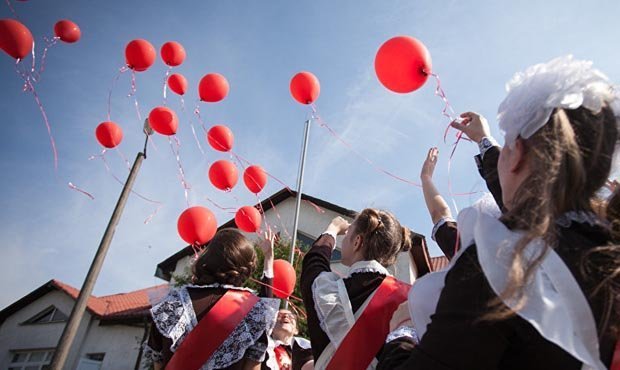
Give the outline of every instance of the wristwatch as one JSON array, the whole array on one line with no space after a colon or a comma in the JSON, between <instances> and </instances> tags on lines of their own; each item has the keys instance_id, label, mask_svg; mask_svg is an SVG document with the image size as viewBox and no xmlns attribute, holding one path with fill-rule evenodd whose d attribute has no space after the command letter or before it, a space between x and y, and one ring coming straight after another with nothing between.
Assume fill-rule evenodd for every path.
<instances>
[{"instance_id":1,"label":"wristwatch","mask_svg":"<svg viewBox=\"0 0 620 370\"><path fill-rule=\"evenodd\" d=\"M479 149L482 156L489 149L498 144L495 141L492 137L483 137L478 144Z\"/></svg>"}]
</instances>

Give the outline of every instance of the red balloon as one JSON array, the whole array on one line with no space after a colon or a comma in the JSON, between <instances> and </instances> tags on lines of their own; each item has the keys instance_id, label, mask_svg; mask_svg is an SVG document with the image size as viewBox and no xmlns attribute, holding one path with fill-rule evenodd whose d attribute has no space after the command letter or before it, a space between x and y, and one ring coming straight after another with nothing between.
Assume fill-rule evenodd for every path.
<instances>
[{"instance_id":1,"label":"red balloon","mask_svg":"<svg viewBox=\"0 0 620 370\"><path fill-rule=\"evenodd\" d=\"M16 59L22 59L26 56L31 53L33 46L33 37L29 29L19 21L11 19L0 19L0 48L6 52L7 54Z\"/></svg>"},{"instance_id":2,"label":"red balloon","mask_svg":"<svg viewBox=\"0 0 620 370\"><path fill-rule=\"evenodd\" d=\"M128 66L138 72L145 71L154 63L156 56L156 51L152 44L146 40L142 39L136 39L128 43L125 50L126 62Z\"/></svg>"},{"instance_id":3,"label":"red balloon","mask_svg":"<svg viewBox=\"0 0 620 370\"><path fill-rule=\"evenodd\" d=\"M273 288L273 292L277 297L285 299L289 297L293 292L295 287L296 281L296 273L294 268L287 260L278 259L274 261L273 267L274 269Z\"/></svg>"},{"instance_id":4,"label":"red balloon","mask_svg":"<svg viewBox=\"0 0 620 370\"><path fill-rule=\"evenodd\" d=\"M228 95L229 89L229 84L225 77L220 74L216 73L212 73L204 76L201 80L199 84L199 95L201 100L207 102L218 102L224 99Z\"/></svg>"},{"instance_id":5,"label":"red balloon","mask_svg":"<svg viewBox=\"0 0 620 370\"><path fill-rule=\"evenodd\" d=\"M176 113L168 107L161 107L161 106L153 109L150 113L148 119L149 119L149 123L152 129L160 134L169 136L175 134L177 130L178 124L178 119Z\"/></svg>"},{"instance_id":6,"label":"red balloon","mask_svg":"<svg viewBox=\"0 0 620 370\"><path fill-rule=\"evenodd\" d=\"M80 39L81 35L81 31L77 24L69 20L65 19L57 22L54 27L55 36L60 38L60 40L68 43L72 43L76 42Z\"/></svg>"},{"instance_id":7,"label":"red balloon","mask_svg":"<svg viewBox=\"0 0 620 370\"><path fill-rule=\"evenodd\" d=\"M320 85L318 79L312 73L303 71L303 72L298 73L291 79L290 88L291 93L295 100L302 104L311 104L317 99L320 93Z\"/></svg>"},{"instance_id":8,"label":"red balloon","mask_svg":"<svg viewBox=\"0 0 620 370\"><path fill-rule=\"evenodd\" d=\"M267 174L261 166L257 165L253 165L246 168L244 172L243 179L246 186L252 193L258 194L263 189L267 182Z\"/></svg>"},{"instance_id":9,"label":"red balloon","mask_svg":"<svg viewBox=\"0 0 620 370\"><path fill-rule=\"evenodd\" d=\"M120 126L115 123L110 121L106 121L99 124L96 129L96 137L99 143L103 146L107 148L113 148L120 144L123 138L123 132Z\"/></svg>"},{"instance_id":10,"label":"red balloon","mask_svg":"<svg viewBox=\"0 0 620 370\"><path fill-rule=\"evenodd\" d=\"M173 67L182 64L186 57L186 53L184 47L180 43L173 41L164 43L160 51L162 59L166 65L173 66Z\"/></svg>"},{"instance_id":11,"label":"red balloon","mask_svg":"<svg viewBox=\"0 0 620 370\"><path fill-rule=\"evenodd\" d=\"M184 95L187 89L187 84L188 84L186 79L182 74L176 73L171 75L170 75L167 80L168 86L172 91L179 95Z\"/></svg>"},{"instance_id":12,"label":"red balloon","mask_svg":"<svg viewBox=\"0 0 620 370\"><path fill-rule=\"evenodd\" d=\"M255 207L249 206L243 206L236 212L235 217L235 222L238 228L246 232L255 232L259 230L261 225L262 217L259 211Z\"/></svg>"},{"instance_id":13,"label":"red balloon","mask_svg":"<svg viewBox=\"0 0 620 370\"><path fill-rule=\"evenodd\" d=\"M217 230L217 223L214 214L207 208L199 206L187 208L179 217L177 224L178 233L184 241L192 245L203 245L212 239Z\"/></svg>"},{"instance_id":14,"label":"red balloon","mask_svg":"<svg viewBox=\"0 0 620 370\"><path fill-rule=\"evenodd\" d=\"M232 162L225 160L218 160L211 165L209 169L208 175L211 182L218 189L227 191L233 188L236 184L238 180L238 173L237 168Z\"/></svg>"},{"instance_id":15,"label":"red balloon","mask_svg":"<svg viewBox=\"0 0 620 370\"><path fill-rule=\"evenodd\" d=\"M408 93L416 90L422 86L426 81L431 73L432 67L431 58L429 52L422 42L412 37L406 36L399 36L386 41L378 50L375 61L375 70L378 78L383 85L390 90L399 93Z\"/></svg>"},{"instance_id":16,"label":"red balloon","mask_svg":"<svg viewBox=\"0 0 620 370\"><path fill-rule=\"evenodd\" d=\"M208 131L207 135L207 139L212 148L218 151L227 152L231 150L233 146L234 141L234 137L232 132L227 126L221 125L215 125Z\"/></svg>"}]
</instances>

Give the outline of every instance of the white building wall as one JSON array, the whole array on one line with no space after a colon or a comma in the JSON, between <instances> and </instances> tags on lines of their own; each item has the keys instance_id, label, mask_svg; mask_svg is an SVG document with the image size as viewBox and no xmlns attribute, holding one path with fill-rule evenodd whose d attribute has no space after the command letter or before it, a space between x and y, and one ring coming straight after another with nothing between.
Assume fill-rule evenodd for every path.
<instances>
[{"instance_id":1,"label":"white building wall","mask_svg":"<svg viewBox=\"0 0 620 370\"><path fill-rule=\"evenodd\" d=\"M109 325L99 326L99 320L93 320L93 323L89 329L87 336L81 347L80 358L85 358L87 353L106 353L100 370L130 369L134 369L145 330L143 326L115 325Z\"/></svg>"},{"instance_id":2,"label":"white building wall","mask_svg":"<svg viewBox=\"0 0 620 370\"><path fill-rule=\"evenodd\" d=\"M72 309L75 301L66 294L59 291L52 291L9 317L5 321L0 328L0 368L6 369L11 360L10 350L51 349L55 348L64 328L65 323L56 323L25 325L19 325L42 311L52 305L56 306L61 311L68 316ZM76 344L83 340L86 329L91 318L90 314L86 312L77 332L76 339ZM75 349L70 352L67 363L73 363L77 357L77 352Z\"/></svg>"},{"instance_id":3,"label":"white building wall","mask_svg":"<svg viewBox=\"0 0 620 370\"><path fill-rule=\"evenodd\" d=\"M307 201L302 200L300 208L299 225L299 231L316 239L325 230L333 218L340 216L352 222L351 218L324 208L320 211ZM265 213L262 228L265 228L265 221L274 231L280 231L282 238L292 240L296 198L291 197L275 205L275 209L270 207ZM410 283L414 281L415 274L412 270L409 253L401 253L398 258L397 263L388 270L398 279ZM186 275L192 259L188 256L178 260L173 274L182 275ZM338 273L342 274L346 273L347 267L339 263L332 263L332 270ZM254 233L245 233L243 234L251 240L255 240L259 237ZM342 237L338 237L338 249L340 245Z\"/></svg>"},{"instance_id":4,"label":"white building wall","mask_svg":"<svg viewBox=\"0 0 620 370\"><path fill-rule=\"evenodd\" d=\"M113 325L99 326L99 320L94 318L87 310L78 331L64 369L76 369L80 359L85 357L87 353L105 353L101 370L133 369L139 352L139 348L144 332L144 326ZM52 305L53 305L68 316L72 309L75 301L62 291L52 291L23 308L19 311L7 318L0 328L0 369L8 369L11 359L11 350L27 350L54 349L58 343L66 322L28 325L19 325Z\"/></svg>"}]
</instances>

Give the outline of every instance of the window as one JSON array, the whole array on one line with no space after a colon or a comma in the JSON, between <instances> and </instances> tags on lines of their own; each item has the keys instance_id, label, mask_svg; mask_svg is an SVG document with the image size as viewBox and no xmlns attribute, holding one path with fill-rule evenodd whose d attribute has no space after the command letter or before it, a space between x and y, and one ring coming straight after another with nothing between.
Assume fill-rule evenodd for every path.
<instances>
[{"instance_id":1,"label":"window","mask_svg":"<svg viewBox=\"0 0 620 370\"><path fill-rule=\"evenodd\" d=\"M105 353L87 353L84 357L80 359L80 361L76 370L97 370L101 369L105 355Z\"/></svg>"},{"instance_id":2,"label":"window","mask_svg":"<svg viewBox=\"0 0 620 370\"><path fill-rule=\"evenodd\" d=\"M54 351L53 349L42 349L44 350L24 351L11 351L11 361L8 368L10 370L48 370Z\"/></svg>"},{"instance_id":3,"label":"window","mask_svg":"<svg viewBox=\"0 0 620 370\"><path fill-rule=\"evenodd\" d=\"M316 238L313 237L309 235L298 230L297 235L297 241L300 249L305 252L308 251L316 239Z\"/></svg>"},{"instance_id":4,"label":"window","mask_svg":"<svg viewBox=\"0 0 620 370\"><path fill-rule=\"evenodd\" d=\"M299 248L304 252L307 252L310 248L316 239L316 238L298 230L297 236ZM333 249L331 260L332 263L341 261L342 258L340 249Z\"/></svg>"},{"instance_id":5,"label":"window","mask_svg":"<svg viewBox=\"0 0 620 370\"><path fill-rule=\"evenodd\" d=\"M21 324L41 324L59 322L64 322L68 320L68 316L66 315L54 306L50 306L36 315Z\"/></svg>"},{"instance_id":6,"label":"window","mask_svg":"<svg viewBox=\"0 0 620 370\"><path fill-rule=\"evenodd\" d=\"M90 360L102 362L105 356L105 353L88 353L87 355L86 353L86 358Z\"/></svg>"}]
</instances>

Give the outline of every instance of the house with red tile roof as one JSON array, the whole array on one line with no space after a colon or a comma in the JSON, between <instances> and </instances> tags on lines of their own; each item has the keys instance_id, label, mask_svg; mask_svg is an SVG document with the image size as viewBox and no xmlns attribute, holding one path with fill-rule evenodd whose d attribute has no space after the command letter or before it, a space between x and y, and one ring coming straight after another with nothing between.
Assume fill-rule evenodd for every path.
<instances>
[{"instance_id":1,"label":"house with red tile roof","mask_svg":"<svg viewBox=\"0 0 620 370\"><path fill-rule=\"evenodd\" d=\"M152 300L165 295L168 290L168 285L164 284L131 292L97 297L92 295L87 302L87 311L84 316L67 362L67 369L87 370L94 369L139 369L141 364L141 343L145 340L149 323L148 318ZM50 360L79 292L76 288L57 280L51 280L1 311L0 312L0 369L44 369Z\"/></svg>"}]
</instances>

